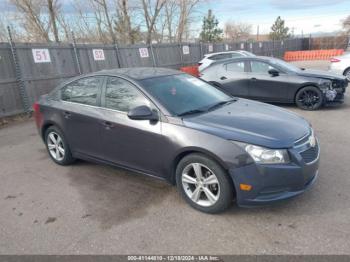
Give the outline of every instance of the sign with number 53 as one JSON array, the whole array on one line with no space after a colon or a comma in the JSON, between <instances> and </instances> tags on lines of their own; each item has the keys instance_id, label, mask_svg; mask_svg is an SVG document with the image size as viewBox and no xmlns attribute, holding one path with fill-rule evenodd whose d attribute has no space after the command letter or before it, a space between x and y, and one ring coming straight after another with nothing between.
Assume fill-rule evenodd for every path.
<instances>
[{"instance_id":1,"label":"sign with number 53","mask_svg":"<svg viewBox=\"0 0 350 262\"><path fill-rule=\"evenodd\" d=\"M35 63L50 63L51 61L50 54L48 49L32 49L33 58Z\"/></svg>"}]
</instances>

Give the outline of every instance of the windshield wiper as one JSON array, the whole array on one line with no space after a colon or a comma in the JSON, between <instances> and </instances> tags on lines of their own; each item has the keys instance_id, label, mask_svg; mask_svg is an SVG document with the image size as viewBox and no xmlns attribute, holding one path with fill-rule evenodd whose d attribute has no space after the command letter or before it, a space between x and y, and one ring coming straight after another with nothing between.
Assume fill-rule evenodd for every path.
<instances>
[{"instance_id":1,"label":"windshield wiper","mask_svg":"<svg viewBox=\"0 0 350 262\"><path fill-rule=\"evenodd\" d=\"M183 116L193 114L206 112L206 110L197 109L193 109L193 110L186 111L182 113L176 115L179 116Z\"/></svg>"},{"instance_id":2,"label":"windshield wiper","mask_svg":"<svg viewBox=\"0 0 350 262\"><path fill-rule=\"evenodd\" d=\"M237 101L237 99L236 98L232 98L232 99L224 101L222 101L210 106L210 107L207 108L207 111L210 111L221 106L231 103L235 101Z\"/></svg>"}]
</instances>

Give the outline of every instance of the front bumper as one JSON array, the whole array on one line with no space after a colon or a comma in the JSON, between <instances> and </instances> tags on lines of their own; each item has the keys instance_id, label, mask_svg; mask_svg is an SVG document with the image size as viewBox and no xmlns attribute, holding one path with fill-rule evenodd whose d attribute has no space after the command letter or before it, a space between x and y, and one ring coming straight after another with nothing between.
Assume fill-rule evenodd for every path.
<instances>
[{"instance_id":1,"label":"front bumper","mask_svg":"<svg viewBox=\"0 0 350 262\"><path fill-rule=\"evenodd\" d=\"M318 175L319 159L319 147L317 144L317 158L306 164L305 160L300 153L299 149L290 149L289 152L291 158L291 162L287 164L282 164L278 165L274 164L266 165L256 164L256 163L229 170L230 175L234 182L236 193L237 202L238 206L245 207L264 206L272 203L291 198L300 194L307 190L315 181ZM246 184L251 185L251 190L249 191L240 190L240 184Z\"/></svg>"}]
</instances>

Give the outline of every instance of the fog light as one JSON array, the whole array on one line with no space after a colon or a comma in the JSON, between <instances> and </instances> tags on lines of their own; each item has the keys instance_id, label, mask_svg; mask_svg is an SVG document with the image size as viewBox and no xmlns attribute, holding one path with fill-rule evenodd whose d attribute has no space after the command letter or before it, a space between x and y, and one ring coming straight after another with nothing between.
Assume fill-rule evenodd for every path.
<instances>
[{"instance_id":1,"label":"fog light","mask_svg":"<svg viewBox=\"0 0 350 262\"><path fill-rule=\"evenodd\" d=\"M240 184L240 189L244 191L250 191L252 188L252 186L247 184Z\"/></svg>"}]
</instances>

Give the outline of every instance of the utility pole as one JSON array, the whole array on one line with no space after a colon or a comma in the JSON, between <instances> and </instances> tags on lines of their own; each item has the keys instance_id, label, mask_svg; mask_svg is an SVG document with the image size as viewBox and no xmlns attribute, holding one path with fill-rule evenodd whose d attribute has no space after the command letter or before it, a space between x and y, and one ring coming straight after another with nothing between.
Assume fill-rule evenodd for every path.
<instances>
[{"instance_id":1,"label":"utility pole","mask_svg":"<svg viewBox=\"0 0 350 262\"><path fill-rule=\"evenodd\" d=\"M259 25L257 25L257 29L256 40L259 41Z\"/></svg>"}]
</instances>

